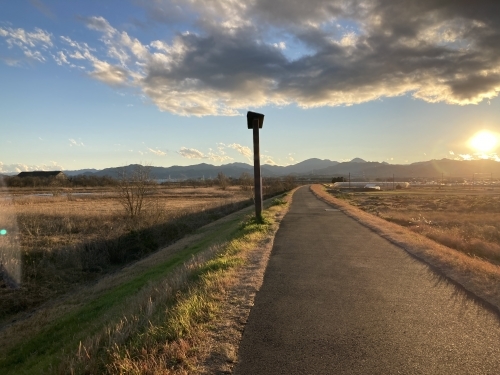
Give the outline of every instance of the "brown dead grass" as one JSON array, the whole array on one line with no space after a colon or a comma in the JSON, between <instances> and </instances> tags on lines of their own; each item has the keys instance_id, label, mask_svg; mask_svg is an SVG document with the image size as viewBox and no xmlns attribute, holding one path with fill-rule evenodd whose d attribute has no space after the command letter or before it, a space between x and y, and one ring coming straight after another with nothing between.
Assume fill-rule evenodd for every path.
<instances>
[{"instance_id":1,"label":"brown dead grass","mask_svg":"<svg viewBox=\"0 0 500 375\"><path fill-rule=\"evenodd\" d=\"M334 206L385 238L426 262L454 281L460 284L467 290L491 304L500 310L500 270L499 266L483 259L469 256L462 252L436 242L417 232L357 208L344 199L338 199L328 193L322 185L312 185L311 190L317 197Z\"/></svg>"},{"instance_id":2,"label":"brown dead grass","mask_svg":"<svg viewBox=\"0 0 500 375\"><path fill-rule=\"evenodd\" d=\"M500 195L487 191L480 193L468 194L458 191L453 192L436 190L433 194L424 194L417 190L415 191L409 190L398 192L350 193L332 193L343 198L353 205L367 212L375 214L389 221L408 228L446 246L462 252L470 256L482 258L495 264L500 264Z\"/></svg>"},{"instance_id":3,"label":"brown dead grass","mask_svg":"<svg viewBox=\"0 0 500 375\"><path fill-rule=\"evenodd\" d=\"M275 234L291 200L291 193L265 212L265 217L271 215L272 219L266 219L265 230L253 229L242 237L203 252L162 282L162 286L152 285L134 300L133 306L144 306L139 313L123 319L116 325L105 330L103 334L91 337L83 344L68 365L78 373L99 369L95 360L97 353L105 348L109 361L106 365L105 373L136 374L201 374L230 373L236 361L239 342L256 293L261 285ZM196 285L189 282L189 274L198 268L206 268L205 262L214 258L214 254L219 254L214 261L229 265L220 270L209 271ZM166 300L165 289L177 299L175 305L165 307L160 300ZM181 293L175 291L183 284L191 285ZM149 322L145 328L144 321Z\"/></svg>"},{"instance_id":4,"label":"brown dead grass","mask_svg":"<svg viewBox=\"0 0 500 375\"><path fill-rule=\"evenodd\" d=\"M16 218L21 248L22 280L20 289L0 288L0 321L6 323L17 315L36 307L83 284L94 282L103 276L168 244L197 228L234 210L242 207L243 202L248 201L248 193L235 186L223 191L214 187L204 188L158 188L154 195L147 196L147 207L139 219L132 220L124 215L123 208L112 190L99 189L91 195L72 194L53 197L33 196L33 190L17 189L14 195L3 194L0 198L0 207L3 217Z\"/></svg>"},{"instance_id":5,"label":"brown dead grass","mask_svg":"<svg viewBox=\"0 0 500 375\"><path fill-rule=\"evenodd\" d=\"M275 211L275 223L272 230L258 244L245 254L245 264L231 275L230 284L220 307L220 312L213 326L204 338L198 360L198 374L230 374L236 364L239 346L256 294L261 288L264 276L272 249L275 235L281 221L286 214L292 202L295 189L282 198L286 205Z\"/></svg>"}]
</instances>

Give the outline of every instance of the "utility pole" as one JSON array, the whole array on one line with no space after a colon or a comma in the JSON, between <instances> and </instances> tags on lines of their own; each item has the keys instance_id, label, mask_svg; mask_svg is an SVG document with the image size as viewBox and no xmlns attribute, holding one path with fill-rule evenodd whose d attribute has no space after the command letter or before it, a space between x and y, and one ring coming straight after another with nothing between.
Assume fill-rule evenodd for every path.
<instances>
[{"instance_id":1,"label":"utility pole","mask_svg":"<svg viewBox=\"0 0 500 375\"><path fill-rule=\"evenodd\" d=\"M254 159L254 179L255 207L255 211L257 222L262 220L263 203L262 190L262 182L260 162L260 150L259 129L263 127L264 115L259 113L248 111L247 114L247 128L253 130L253 137Z\"/></svg>"}]
</instances>

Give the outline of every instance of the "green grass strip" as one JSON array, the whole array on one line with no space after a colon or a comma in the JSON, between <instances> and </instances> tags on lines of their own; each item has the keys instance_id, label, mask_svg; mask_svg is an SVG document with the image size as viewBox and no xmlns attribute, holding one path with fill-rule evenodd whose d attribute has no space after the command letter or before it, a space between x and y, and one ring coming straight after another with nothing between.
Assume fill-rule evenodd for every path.
<instances>
[{"instance_id":1,"label":"green grass strip","mask_svg":"<svg viewBox=\"0 0 500 375\"><path fill-rule=\"evenodd\" d=\"M128 281L106 292L77 310L63 316L29 340L22 343L11 349L6 358L0 359L0 366L3 374L40 374L56 369L62 357L63 353L71 348L77 348L78 343L86 337L95 333L105 325L106 321L101 322L98 327L95 322L102 319L103 314L109 315L114 309L118 310L127 298L135 294L146 285L165 276L192 256L213 243L231 235L239 229L236 224L240 221L243 214L217 228L212 228L202 240L172 256L169 260L157 265Z\"/></svg>"}]
</instances>

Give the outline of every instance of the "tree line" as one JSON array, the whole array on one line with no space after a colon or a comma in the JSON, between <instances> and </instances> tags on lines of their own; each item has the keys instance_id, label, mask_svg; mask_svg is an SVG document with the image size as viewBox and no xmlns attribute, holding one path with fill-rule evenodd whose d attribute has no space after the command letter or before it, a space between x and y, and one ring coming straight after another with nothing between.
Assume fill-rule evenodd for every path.
<instances>
[{"instance_id":1,"label":"tree line","mask_svg":"<svg viewBox=\"0 0 500 375\"><path fill-rule=\"evenodd\" d=\"M107 176L78 175L76 176L71 176L63 179L52 177L35 177L29 176L25 177L13 176L3 176L3 181L7 187L24 187L28 188L45 187L92 187L117 186L117 179Z\"/></svg>"},{"instance_id":2,"label":"tree line","mask_svg":"<svg viewBox=\"0 0 500 375\"><path fill-rule=\"evenodd\" d=\"M70 176L63 179L51 177L35 177L3 176L3 181L5 186L13 188L29 188L48 187L53 188L57 187L62 188L89 187L118 187L124 179L130 178L120 172L116 177L104 176L84 175ZM211 187L216 186L223 190L225 190L231 186L240 186L242 190L248 191L252 191L254 183L253 176L245 172L241 174L239 178L229 177L220 171L215 179L189 179L173 182L168 181L159 183L151 176L150 171L148 167L144 167L147 171L147 179L149 184L156 184L168 187ZM263 177L263 184L264 194L271 194L282 191L290 190L296 186L296 179L292 176L288 176L283 178ZM136 170L132 175L139 173Z\"/></svg>"}]
</instances>

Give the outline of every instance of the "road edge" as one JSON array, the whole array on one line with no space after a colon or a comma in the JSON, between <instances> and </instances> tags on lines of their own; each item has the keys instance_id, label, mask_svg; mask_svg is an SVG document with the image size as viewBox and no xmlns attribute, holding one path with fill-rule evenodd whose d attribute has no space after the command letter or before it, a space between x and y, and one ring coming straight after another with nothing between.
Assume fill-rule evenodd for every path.
<instances>
[{"instance_id":1,"label":"road edge","mask_svg":"<svg viewBox=\"0 0 500 375\"><path fill-rule=\"evenodd\" d=\"M455 250L435 242L426 237L366 212L334 197L326 191L322 185L316 184L309 186L312 193L320 200L338 209L348 216L352 218L425 264L439 276L444 277L470 298L496 314L500 317L500 291L498 287L500 283L500 267L477 258L472 258Z\"/></svg>"}]
</instances>

